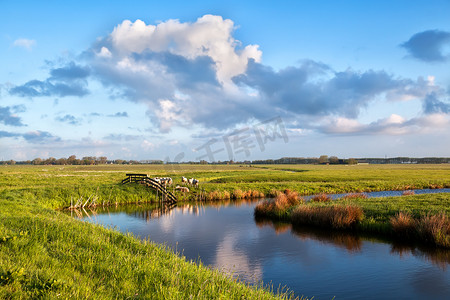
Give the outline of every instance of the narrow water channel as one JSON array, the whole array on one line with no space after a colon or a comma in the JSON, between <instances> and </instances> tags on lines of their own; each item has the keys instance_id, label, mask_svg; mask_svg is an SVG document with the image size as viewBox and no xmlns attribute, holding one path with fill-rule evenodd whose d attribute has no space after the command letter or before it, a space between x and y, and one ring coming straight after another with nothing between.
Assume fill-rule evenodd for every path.
<instances>
[{"instance_id":1,"label":"narrow water channel","mask_svg":"<svg viewBox=\"0 0 450 300\"><path fill-rule=\"evenodd\" d=\"M78 212L80 217L87 221L98 223L108 226L116 226L120 231L127 232L164 244L185 256L188 260L201 261L205 264L223 270L251 283L262 281L266 284L271 284L276 291L278 287L290 288L298 296L302 295L316 299L398 299L450 299L450 251L424 249L406 245L399 245L373 238L367 238L349 234L335 233L307 228L293 228L288 224L274 223L270 221L254 220L253 211L257 201L247 201L235 202L229 201L218 203L183 204L171 210L165 211L154 205L136 205L92 211Z\"/></svg>"}]
</instances>

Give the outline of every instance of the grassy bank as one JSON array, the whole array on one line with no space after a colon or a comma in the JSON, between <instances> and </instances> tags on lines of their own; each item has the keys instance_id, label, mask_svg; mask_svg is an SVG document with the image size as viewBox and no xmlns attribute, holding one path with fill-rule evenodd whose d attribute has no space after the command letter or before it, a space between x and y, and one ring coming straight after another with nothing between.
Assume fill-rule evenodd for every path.
<instances>
[{"instance_id":1,"label":"grassy bank","mask_svg":"<svg viewBox=\"0 0 450 300\"><path fill-rule=\"evenodd\" d=\"M363 232L370 232L389 236L403 240L417 241L441 247L450 248L450 194L437 194L409 195L396 197L376 198L367 198L362 195L354 195L333 201L324 195L313 198L310 202L305 203L296 192L285 191L274 198L259 204L255 209L255 216L290 222L299 225L311 225L335 229L353 230Z\"/></svg>"},{"instance_id":2,"label":"grassy bank","mask_svg":"<svg viewBox=\"0 0 450 300\"><path fill-rule=\"evenodd\" d=\"M158 299L268 299L283 298L276 296L267 289L250 287L224 275L219 272L193 262L189 262L161 246L99 226L79 221L55 210L49 209L27 199L12 197L0 200L0 299L40 298L87 299L135 298Z\"/></svg>"}]
</instances>

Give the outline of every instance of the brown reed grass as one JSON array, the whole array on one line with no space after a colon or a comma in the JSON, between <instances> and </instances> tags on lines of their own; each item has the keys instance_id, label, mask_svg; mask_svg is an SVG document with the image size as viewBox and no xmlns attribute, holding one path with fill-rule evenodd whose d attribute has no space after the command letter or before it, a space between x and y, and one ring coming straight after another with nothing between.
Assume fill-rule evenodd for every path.
<instances>
[{"instance_id":1,"label":"brown reed grass","mask_svg":"<svg viewBox=\"0 0 450 300\"><path fill-rule=\"evenodd\" d=\"M403 191L402 195L404 196L409 195L415 195L415 194L414 190L407 190Z\"/></svg>"},{"instance_id":2,"label":"brown reed grass","mask_svg":"<svg viewBox=\"0 0 450 300\"><path fill-rule=\"evenodd\" d=\"M409 213L405 212L398 212L395 216L390 218L390 223L392 227L393 232L400 238L403 239L407 239L411 238L416 235L417 230L416 229L417 223L415 219Z\"/></svg>"},{"instance_id":3,"label":"brown reed grass","mask_svg":"<svg viewBox=\"0 0 450 300\"><path fill-rule=\"evenodd\" d=\"M258 204L255 208L255 215L264 215L277 214L285 212L290 208L295 206L301 203L301 197L299 197L297 192L293 192L289 191L287 196L285 193L279 193L275 199L271 199L267 201L264 201Z\"/></svg>"},{"instance_id":4,"label":"brown reed grass","mask_svg":"<svg viewBox=\"0 0 450 300\"><path fill-rule=\"evenodd\" d=\"M233 199L242 199L244 195L243 191L239 189L235 189L232 194Z\"/></svg>"},{"instance_id":5,"label":"brown reed grass","mask_svg":"<svg viewBox=\"0 0 450 300\"><path fill-rule=\"evenodd\" d=\"M326 194L324 193L322 193L317 195L313 197L312 197L310 201L315 202L331 202L332 200L332 198Z\"/></svg>"},{"instance_id":6,"label":"brown reed grass","mask_svg":"<svg viewBox=\"0 0 450 300\"><path fill-rule=\"evenodd\" d=\"M450 247L450 222L449 218L444 214L446 213L432 214L429 213L420 219L417 225L417 230L420 235L425 241L433 243L436 245L444 247Z\"/></svg>"},{"instance_id":7,"label":"brown reed grass","mask_svg":"<svg viewBox=\"0 0 450 300\"><path fill-rule=\"evenodd\" d=\"M324 206L318 207L314 206L300 205L292 212L292 223L314 225L325 227L330 227L338 229L351 228L361 221L364 217L363 211L360 207L347 205L348 206Z\"/></svg>"}]
</instances>

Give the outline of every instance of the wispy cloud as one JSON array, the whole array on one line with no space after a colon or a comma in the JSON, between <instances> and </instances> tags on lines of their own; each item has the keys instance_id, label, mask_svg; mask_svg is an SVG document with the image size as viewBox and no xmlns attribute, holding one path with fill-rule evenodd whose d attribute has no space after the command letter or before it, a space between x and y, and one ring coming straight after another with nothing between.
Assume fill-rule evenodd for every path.
<instances>
[{"instance_id":1,"label":"wispy cloud","mask_svg":"<svg viewBox=\"0 0 450 300\"><path fill-rule=\"evenodd\" d=\"M36 41L31 39L20 38L18 39L17 39L13 42L13 46L18 47L24 48L30 51L36 45Z\"/></svg>"},{"instance_id":2,"label":"wispy cloud","mask_svg":"<svg viewBox=\"0 0 450 300\"><path fill-rule=\"evenodd\" d=\"M128 117L128 113L124 111L125 112L116 112L118 113L108 115L108 117L120 118L121 117Z\"/></svg>"},{"instance_id":3,"label":"wispy cloud","mask_svg":"<svg viewBox=\"0 0 450 300\"><path fill-rule=\"evenodd\" d=\"M433 132L446 130L450 125L450 117L448 114L438 113L434 113L408 119L396 114L392 114L388 117L377 120L368 124L363 124L356 120L339 117L325 120L321 125L316 126L316 129L321 132L329 134L348 135L394 135L417 134Z\"/></svg>"},{"instance_id":4,"label":"wispy cloud","mask_svg":"<svg viewBox=\"0 0 450 300\"><path fill-rule=\"evenodd\" d=\"M72 115L67 114L61 117L56 117L55 120L59 122L71 124L69 125L79 125L81 121L81 120Z\"/></svg>"},{"instance_id":5,"label":"wispy cloud","mask_svg":"<svg viewBox=\"0 0 450 300\"><path fill-rule=\"evenodd\" d=\"M16 137L21 136L20 134L16 133L9 132L5 131L0 131L0 138L11 137Z\"/></svg>"},{"instance_id":6,"label":"wispy cloud","mask_svg":"<svg viewBox=\"0 0 450 300\"><path fill-rule=\"evenodd\" d=\"M30 143L42 144L47 143L51 143L60 142L61 138L57 137L46 131L43 131L38 130L34 131L31 131L26 133L22 135L25 140Z\"/></svg>"},{"instance_id":7,"label":"wispy cloud","mask_svg":"<svg viewBox=\"0 0 450 300\"><path fill-rule=\"evenodd\" d=\"M134 135L116 134L111 134L109 135L104 137L104 139L108 140L117 141L133 141L137 140L142 139L142 136L138 135Z\"/></svg>"}]
</instances>

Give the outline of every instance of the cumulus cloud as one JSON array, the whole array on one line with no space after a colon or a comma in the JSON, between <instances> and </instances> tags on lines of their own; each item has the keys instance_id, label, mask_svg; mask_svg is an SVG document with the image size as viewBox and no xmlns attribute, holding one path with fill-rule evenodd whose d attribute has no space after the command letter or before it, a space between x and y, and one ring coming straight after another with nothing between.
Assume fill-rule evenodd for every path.
<instances>
[{"instance_id":1,"label":"cumulus cloud","mask_svg":"<svg viewBox=\"0 0 450 300\"><path fill-rule=\"evenodd\" d=\"M241 101L238 90L231 78L246 71L249 58L259 62L262 57L257 45L243 45L233 37L234 23L219 16L206 15L191 23L169 20L156 25L146 24L140 20L133 22L127 20L118 25L108 36L98 41L84 56L90 63L96 76L106 85L115 90L117 94L136 102L142 102L148 105L148 114L153 123L157 125L161 131L169 132L173 125L198 123L205 125L219 119L214 115L222 109L226 119L238 119L227 115L232 108L241 107L237 102ZM221 119L216 127L226 124ZM169 106L175 110L169 112ZM172 117L176 113L176 120Z\"/></svg>"},{"instance_id":2,"label":"cumulus cloud","mask_svg":"<svg viewBox=\"0 0 450 300\"><path fill-rule=\"evenodd\" d=\"M218 80L225 83L235 76L245 71L247 62L250 57L259 62L261 58L261 53L256 45L249 45L237 50L240 43L233 38L234 24L232 20L224 19L220 16L209 15L205 15L192 23L182 23L177 20L170 20L162 22L157 25L146 25L143 21L139 20L133 22L126 20L116 27L110 36L111 43L114 48L114 50L122 54L133 53L143 53L144 51L159 52L169 51L170 53L192 59L202 56L209 56L214 62L217 73ZM100 51L106 52L111 50L103 48Z\"/></svg>"},{"instance_id":3,"label":"cumulus cloud","mask_svg":"<svg viewBox=\"0 0 450 300\"><path fill-rule=\"evenodd\" d=\"M360 124L357 119L362 110L369 108L372 103L382 100L397 101L422 100L424 115L448 113L448 104L442 100L445 91L434 83L434 77L412 79L398 77L381 70L334 70L330 65L306 59L297 65L277 70L261 63L262 54L257 45L242 45L233 35L235 28L233 21L218 16L206 15L193 22L181 22L177 20L169 20L153 25L140 20L132 21L126 20L116 26L109 35L98 39L93 46L77 58L83 60L84 65L72 62L58 68L52 68L46 81L34 80L8 90L12 94L31 97L44 96L83 96L88 94L87 80L95 78L108 88L111 98L122 98L147 105L147 115L153 125L152 129L166 134L176 127L193 128L192 136L204 129L225 132L242 125L281 116L291 130L311 130L315 128L323 132L338 133L373 132L367 128L391 128L408 122L392 116L375 124ZM94 116L125 118L129 115L125 111L112 114L93 113L84 117ZM417 49L416 40L424 39L420 35L403 44L405 48ZM72 115L57 117L58 121L75 124L77 120ZM435 50L443 42L442 31L434 40ZM320 122L324 119L331 120L329 125ZM109 136L110 141L119 137Z\"/></svg>"},{"instance_id":4,"label":"cumulus cloud","mask_svg":"<svg viewBox=\"0 0 450 300\"><path fill-rule=\"evenodd\" d=\"M26 49L28 50L32 50L32 47L36 45L36 41L31 39L19 38L21 39L17 39L13 42L13 46L17 47L21 47Z\"/></svg>"},{"instance_id":5,"label":"cumulus cloud","mask_svg":"<svg viewBox=\"0 0 450 300\"><path fill-rule=\"evenodd\" d=\"M336 72L330 65L310 60L304 60L298 65L276 70L261 63L262 54L257 45L243 45L233 37L234 23L219 16L206 15L191 23L170 20L154 25L139 20L132 22L127 20L116 26L109 35L98 40L95 45L83 55L92 68L93 74L105 85L114 90L114 94L148 106L147 114L152 123L164 134L176 126L189 127L197 126L225 130L253 121L259 121L279 115L288 120L312 126L314 121L311 117L332 116L350 120L356 119L362 110L380 99L395 101L405 101L424 98L431 93L441 93L440 88L434 84L433 78L419 78L415 80L397 77L382 70L355 71L351 69Z\"/></svg>"},{"instance_id":6,"label":"cumulus cloud","mask_svg":"<svg viewBox=\"0 0 450 300\"><path fill-rule=\"evenodd\" d=\"M429 30L421 32L415 34L407 41L400 45L403 47L416 59L428 62L442 62L448 60L450 57L450 53L449 49L450 43L450 32L443 31L439 30Z\"/></svg>"},{"instance_id":7,"label":"cumulus cloud","mask_svg":"<svg viewBox=\"0 0 450 300\"><path fill-rule=\"evenodd\" d=\"M22 85L16 86L10 89L9 94L14 95L24 97L60 96L58 97L71 96L76 96L81 97L86 95L90 92L87 89L87 83L86 78L90 75L90 70L86 67L82 67L72 62L63 67L50 70L50 77L43 81L39 80L31 80Z\"/></svg>"},{"instance_id":8,"label":"cumulus cloud","mask_svg":"<svg viewBox=\"0 0 450 300\"><path fill-rule=\"evenodd\" d=\"M3 123L4 125L15 126L25 126L22 122L20 117L18 117L15 113L19 112L23 112L26 108L23 106L11 106L13 107L8 106L4 107L0 106L0 123Z\"/></svg>"},{"instance_id":9,"label":"cumulus cloud","mask_svg":"<svg viewBox=\"0 0 450 300\"><path fill-rule=\"evenodd\" d=\"M301 115L338 115L348 118L356 118L359 114L360 110L378 98L383 96L391 100L403 100L423 97L427 92L436 88L421 78L416 81L398 78L383 71L377 71L371 70L363 72L357 72L350 69L342 72L335 72L327 65L307 60L297 67L289 67L278 71L250 60L246 73L235 77L234 82L242 86L246 86L256 90L261 98L272 106Z\"/></svg>"}]
</instances>

